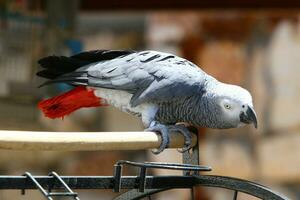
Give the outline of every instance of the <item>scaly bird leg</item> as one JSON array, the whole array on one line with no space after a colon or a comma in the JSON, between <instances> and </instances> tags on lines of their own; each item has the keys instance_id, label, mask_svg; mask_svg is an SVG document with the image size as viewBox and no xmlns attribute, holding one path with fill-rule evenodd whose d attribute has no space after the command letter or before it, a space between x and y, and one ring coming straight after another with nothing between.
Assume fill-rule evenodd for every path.
<instances>
[{"instance_id":1,"label":"scaly bird leg","mask_svg":"<svg viewBox=\"0 0 300 200\"><path fill-rule=\"evenodd\" d=\"M145 131L150 131L159 132L161 136L162 140L160 147L156 150L153 150L152 153L157 154L161 153L169 144L169 131L170 133L168 126L164 125L154 121L153 123L152 121L149 127L150 128L145 129Z\"/></svg>"},{"instance_id":2,"label":"scaly bird leg","mask_svg":"<svg viewBox=\"0 0 300 200\"><path fill-rule=\"evenodd\" d=\"M178 131L179 132L184 136L184 148L183 146L182 150L177 150L181 153L183 153L191 149L192 147L192 136L189 130L182 124L175 124L177 125L173 125L169 126L169 131L174 132Z\"/></svg>"}]
</instances>

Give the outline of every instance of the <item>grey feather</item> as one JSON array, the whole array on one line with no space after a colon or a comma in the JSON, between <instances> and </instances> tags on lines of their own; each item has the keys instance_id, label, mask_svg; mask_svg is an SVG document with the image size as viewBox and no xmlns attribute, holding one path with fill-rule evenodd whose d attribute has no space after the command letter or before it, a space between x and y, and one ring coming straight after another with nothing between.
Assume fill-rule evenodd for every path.
<instances>
[{"instance_id":1,"label":"grey feather","mask_svg":"<svg viewBox=\"0 0 300 200\"><path fill-rule=\"evenodd\" d=\"M76 71L87 70L88 85L92 87L99 87L122 90L127 91L133 94L131 101L133 107L145 102L157 102L172 101L179 98L188 96L199 93L202 91L207 75L200 69L190 65L186 60L170 54L151 51L135 53L126 56L126 58L120 58L97 63L88 67L82 67ZM182 61L183 65L177 65L173 63ZM130 57L131 61L127 61Z\"/></svg>"}]
</instances>

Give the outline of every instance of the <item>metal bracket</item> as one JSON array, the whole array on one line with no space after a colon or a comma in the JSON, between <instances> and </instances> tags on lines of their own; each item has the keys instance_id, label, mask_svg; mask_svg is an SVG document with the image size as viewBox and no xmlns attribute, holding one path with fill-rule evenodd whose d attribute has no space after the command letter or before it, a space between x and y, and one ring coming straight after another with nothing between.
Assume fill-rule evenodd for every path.
<instances>
[{"instance_id":1,"label":"metal bracket","mask_svg":"<svg viewBox=\"0 0 300 200\"><path fill-rule=\"evenodd\" d=\"M187 164L200 165L199 145L198 136L199 133L196 133L199 131L195 128L193 127L190 127L190 131L195 133L195 134L197 137L197 142L195 146L189 151L184 152L182 156L182 162L183 164ZM192 187L190 191L191 195L191 199L196 199L194 198L195 194L195 187ZM186 176L192 175L191 174L191 172L189 171L183 171L183 175ZM194 172L194 175L199 175L198 171Z\"/></svg>"},{"instance_id":2,"label":"metal bracket","mask_svg":"<svg viewBox=\"0 0 300 200\"><path fill-rule=\"evenodd\" d=\"M189 164L170 163L156 162L143 162L145 163L134 162L123 160L119 160L114 166L114 184L113 191L116 192L120 192L120 191L122 184L122 169L123 165L128 165L140 168L140 172L138 178L137 176L138 184L138 188L139 192L145 192L146 182L147 169L150 168L168 169L173 170L184 170L189 172L206 171L211 171L211 168L206 166L193 165Z\"/></svg>"},{"instance_id":3,"label":"metal bracket","mask_svg":"<svg viewBox=\"0 0 300 200\"><path fill-rule=\"evenodd\" d=\"M189 151L184 152L182 156L182 162L183 164L198 165L200 164L199 153L199 149L197 144L196 146ZM183 171L183 175L191 175L190 172L191 171ZM197 173L196 171L195 173Z\"/></svg>"},{"instance_id":4,"label":"metal bracket","mask_svg":"<svg viewBox=\"0 0 300 200\"><path fill-rule=\"evenodd\" d=\"M182 162L183 164L200 165L199 150L198 138L197 138L197 142L195 146L189 151L184 152L182 155ZM190 172L188 171L183 171L183 175L190 175ZM195 131L194 129L189 131L194 132L197 137L197 129ZM191 129L194 127L189 128Z\"/></svg>"}]
</instances>

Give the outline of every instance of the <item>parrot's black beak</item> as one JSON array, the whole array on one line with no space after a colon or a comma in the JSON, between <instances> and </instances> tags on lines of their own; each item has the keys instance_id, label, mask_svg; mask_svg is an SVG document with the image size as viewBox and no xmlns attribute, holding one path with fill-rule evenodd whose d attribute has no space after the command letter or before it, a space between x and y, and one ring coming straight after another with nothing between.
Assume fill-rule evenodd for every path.
<instances>
[{"instance_id":1,"label":"parrot's black beak","mask_svg":"<svg viewBox=\"0 0 300 200\"><path fill-rule=\"evenodd\" d=\"M247 110L246 111L241 113L240 116L240 121L247 124L253 123L254 127L257 128L257 118L256 114L254 110L251 106L248 106Z\"/></svg>"}]
</instances>

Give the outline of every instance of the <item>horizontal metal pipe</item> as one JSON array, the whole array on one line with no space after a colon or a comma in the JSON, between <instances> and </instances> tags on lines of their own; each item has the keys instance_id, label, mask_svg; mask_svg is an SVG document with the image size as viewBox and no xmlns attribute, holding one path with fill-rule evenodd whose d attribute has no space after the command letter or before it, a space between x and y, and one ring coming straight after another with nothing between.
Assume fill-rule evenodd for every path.
<instances>
[{"instance_id":1,"label":"horizontal metal pipe","mask_svg":"<svg viewBox=\"0 0 300 200\"><path fill-rule=\"evenodd\" d=\"M108 150L138 150L158 148L161 143L161 139L160 135L154 132L46 132L24 131L16 131L0 130L0 149L15 150L30 150L53 151L85 151ZM184 144L184 137L179 133L175 132L170 134L170 141L169 148L182 148ZM195 134L192 134L192 139L193 147L197 142L197 138Z\"/></svg>"}]
</instances>

